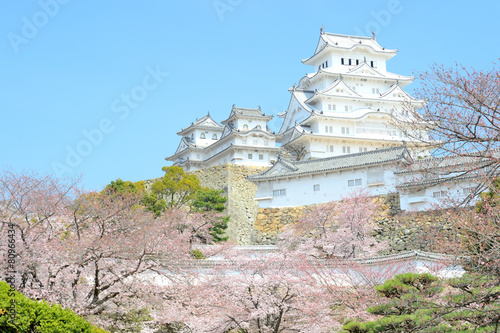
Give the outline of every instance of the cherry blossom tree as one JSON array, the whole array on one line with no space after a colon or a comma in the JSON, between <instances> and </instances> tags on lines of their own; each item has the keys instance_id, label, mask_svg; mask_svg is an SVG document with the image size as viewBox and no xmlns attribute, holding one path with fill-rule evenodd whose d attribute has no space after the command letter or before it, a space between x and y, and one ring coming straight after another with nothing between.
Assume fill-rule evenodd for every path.
<instances>
[{"instance_id":1,"label":"cherry blossom tree","mask_svg":"<svg viewBox=\"0 0 500 333\"><path fill-rule=\"evenodd\" d=\"M420 99L426 101L425 105L419 106L409 102L404 104L404 108L409 117L403 117L394 113L395 124L407 136L410 141L430 150L435 150L433 154L442 158L434 161L421 171L438 176L453 173L453 178L458 178L466 175L483 176L478 184L477 194L487 188L493 175L497 175L500 166L498 148L500 148L500 108L500 73L498 69L498 63L493 63L492 68L487 70L478 70L457 64L454 68L446 68L441 65L434 65L426 72L419 74L421 88L416 91L415 96Z\"/></svg>"},{"instance_id":2,"label":"cherry blossom tree","mask_svg":"<svg viewBox=\"0 0 500 333\"><path fill-rule=\"evenodd\" d=\"M155 296L154 285L146 278L153 273L167 280L172 279L172 273L179 270L178 263L188 259L193 246L200 239L210 239L209 227L214 223L206 220L211 218L206 214L189 213L185 210L173 209L169 210L159 218L155 218L139 204L141 197L133 193L125 193L120 196L110 196L105 193L85 192L80 189L75 181L63 181L29 172L21 173L5 172L0 175L0 217L2 232L1 251L5 254L9 253L9 244L15 244L10 249L15 256L12 266L15 276L12 282L15 288L32 298L40 298L57 303L83 314L99 314L111 307L128 307L139 308L148 304L148 299ZM9 243L6 230L14 230L14 242ZM213 214L214 221L220 218L217 214Z\"/></svg>"},{"instance_id":3,"label":"cherry blossom tree","mask_svg":"<svg viewBox=\"0 0 500 333\"><path fill-rule=\"evenodd\" d=\"M375 218L382 215L380 200L370 197L365 190L357 190L343 197L341 201L317 205L304 214L296 224L292 225L281 234L280 246L301 252L315 258L340 258L344 259L374 255L385 247L386 243L377 243L372 234L376 227Z\"/></svg>"},{"instance_id":4,"label":"cherry blossom tree","mask_svg":"<svg viewBox=\"0 0 500 333\"><path fill-rule=\"evenodd\" d=\"M251 255L241 251L232 251L225 254L226 260L205 271L198 281L184 290L189 290L184 301L184 309L180 311L182 320L186 324L195 332L227 332L234 329L239 332L329 332L336 325L330 314L329 304L322 294L323 289L319 288L315 278L297 270L292 262L283 253L263 254Z\"/></svg>"}]
</instances>

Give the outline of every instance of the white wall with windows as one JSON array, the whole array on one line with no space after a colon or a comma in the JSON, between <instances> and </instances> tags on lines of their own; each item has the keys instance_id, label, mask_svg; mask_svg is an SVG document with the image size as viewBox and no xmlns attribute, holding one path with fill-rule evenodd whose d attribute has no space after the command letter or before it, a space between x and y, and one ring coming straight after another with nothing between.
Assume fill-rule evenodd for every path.
<instances>
[{"instance_id":1,"label":"white wall with windows","mask_svg":"<svg viewBox=\"0 0 500 333\"><path fill-rule=\"evenodd\" d=\"M400 201L401 209L407 211L421 211L452 207L463 202L473 191L477 185L477 184L470 180L466 180L462 181L454 181L453 183L441 184L436 185L420 190L414 188L400 191ZM476 197L468 204L475 204L478 198Z\"/></svg>"},{"instance_id":2,"label":"white wall with windows","mask_svg":"<svg viewBox=\"0 0 500 333\"><path fill-rule=\"evenodd\" d=\"M368 168L340 171L324 174L314 174L293 178L272 180L267 182L263 181L259 182L256 197L260 208L279 207L289 207L322 203L339 200L344 195L360 188L364 188L373 195L380 195L395 191L395 185L393 172L389 169L380 167Z\"/></svg>"}]
</instances>

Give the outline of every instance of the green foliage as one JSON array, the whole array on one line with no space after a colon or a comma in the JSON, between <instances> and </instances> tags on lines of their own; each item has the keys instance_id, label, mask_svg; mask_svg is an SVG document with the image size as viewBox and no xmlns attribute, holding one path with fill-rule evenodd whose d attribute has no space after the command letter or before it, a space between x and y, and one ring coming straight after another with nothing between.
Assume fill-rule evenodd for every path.
<instances>
[{"instance_id":1,"label":"green foliage","mask_svg":"<svg viewBox=\"0 0 500 333\"><path fill-rule=\"evenodd\" d=\"M491 332L498 323L500 318L500 305L498 301L500 297L500 288L494 278L473 274L468 274L445 282L429 274L420 274L409 273L398 275L375 288L380 295L384 297L385 301L369 308L367 312L382 316L374 321L366 322L351 322L343 326L343 331L353 333L396 332Z\"/></svg>"},{"instance_id":2,"label":"green foliage","mask_svg":"<svg viewBox=\"0 0 500 333\"><path fill-rule=\"evenodd\" d=\"M214 223L214 224L210 229L209 233L213 238L215 243L219 242L223 242L228 240L228 236L224 236L226 230L228 226L228 222L230 218L229 216L225 216L227 217L222 217L219 221Z\"/></svg>"},{"instance_id":3,"label":"green foliage","mask_svg":"<svg viewBox=\"0 0 500 333\"><path fill-rule=\"evenodd\" d=\"M196 211L202 212L213 211L221 213L225 210L225 205L227 198L222 196L223 191L215 190L208 188L203 188L195 193L194 199L192 203L192 208ZM227 241L228 237L224 235L226 230L228 226L229 216L225 216L227 217L223 217L211 227L209 233L213 238L215 242L220 242Z\"/></svg>"},{"instance_id":4,"label":"green foliage","mask_svg":"<svg viewBox=\"0 0 500 333\"><path fill-rule=\"evenodd\" d=\"M182 167L174 166L161 168L166 173L161 180L155 182L152 187L152 193L158 196L158 200L165 199L167 209L168 208L178 208L183 206L193 199L197 191L201 189L198 178L194 175L189 175L185 173Z\"/></svg>"},{"instance_id":5,"label":"green foliage","mask_svg":"<svg viewBox=\"0 0 500 333\"><path fill-rule=\"evenodd\" d=\"M223 191L214 190L209 188L203 188L195 193L194 199L192 203L192 207L199 211L215 211L220 213L225 210L225 205L227 198L221 195Z\"/></svg>"},{"instance_id":6,"label":"green foliage","mask_svg":"<svg viewBox=\"0 0 500 333\"><path fill-rule=\"evenodd\" d=\"M167 204L164 198L153 193L145 193L141 201L141 203L146 209L147 210L151 212L157 217L161 216L162 213L166 211L167 207Z\"/></svg>"},{"instance_id":7,"label":"green foliage","mask_svg":"<svg viewBox=\"0 0 500 333\"><path fill-rule=\"evenodd\" d=\"M500 176L492 182L489 187L489 191L486 191L480 194L480 200L476 204L476 213L486 213L486 207L497 207L500 202Z\"/></svg>"},{"instance_id":8,"label":"green foliage","mask_svg":"<svg viewBox=\"0 0 500 333\"><path fill-rule=\"evenodd\" d=\"M7 333L30 333L34 332L41 333L105 333L107 332L94 326L82 318L71 311L63 309L58 305L52 305L43 301L35 301L30 299L18 292L14 292L13 299L8 293L12 293L10 287L7 283L2 281L0 285L0 332ZM11 300L15 300L15 318L12 324L10 315L10 305Z\"/></svg>"},{"instance_id":9,"label":"green foliage","mask_svg":"<svg viewBox=\"0 0 500 333\"><path fill-rule=\"evenodd\" d=\"M156 333L174 333L187 332L191 332L187 326L183 323L179 322L173 322L171 323L164 324L157 330L153 332Z\"/></svg>"},{"instance_id":10,"label":"green foliage","mask_svg":"<svg viewBox=\"0 0 500 333\"><path fill-rule=\"evenodd\" d=\"M194 249L190 251L190 255L195 259L206 259L205 255L198 249Z\"/></svg>"},{"instance_id":11,"label":"green foliage","mask_svg":"<svg viewBox=\"0 0 500 333\"><path fill-rule=\"evenodd\" d=\"M387 298L400 298L405 295L416 292L428 296L432 296L441 290L435 288L436 286L434 283L439 279L427 273L421 274L407 273L395 276L392 280L388 280L382 285L376 286L375 288L378 293Z\"/></svg>"},{"instance_id":12,"label":"green foliage","mask_svg":"<svg viewBox=\"0 0 500 333\"><path fill-rule=\"evenodd\" d=\"M103 193L108 194L115 195L134 194L141 193L145 192L145 184L143 181L135 182L128 181L124 181L119 178L115 181L111 181L111 183L107 185L103 191Z\"/></svg>"},{"instance_id":13,"label":"green foliage","mask_svg":"<svg viewBox=\"0 0 500 333\"><path fill-rule=\"evenodd\" d=\"M106 319L106 321L110 323L107 328L111 333L119 333L123 332L132 333L140 333L143 327L143 323L153 320L154 318L150 316L149 310L142 308L144 309L132 310L124 313L119 311L110 313L103 313L102 317Z\"/></svg>"}]
</instances>

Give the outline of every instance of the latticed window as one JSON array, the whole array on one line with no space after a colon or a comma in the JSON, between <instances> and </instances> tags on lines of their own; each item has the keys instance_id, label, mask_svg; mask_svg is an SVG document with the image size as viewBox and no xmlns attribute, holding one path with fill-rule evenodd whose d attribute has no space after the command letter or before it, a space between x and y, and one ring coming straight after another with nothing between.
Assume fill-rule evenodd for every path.
<instances>
[{"instance_id":1,"label":"latticed window","mask_svg":"<svg viewBox=\"0 0 500 333\"><path fill-rule=\"evenodd\" d=\"M276 190L273 190L273 197L284 196L286 196L286 189L280 189Z\"/></svg>"}]
</instances>

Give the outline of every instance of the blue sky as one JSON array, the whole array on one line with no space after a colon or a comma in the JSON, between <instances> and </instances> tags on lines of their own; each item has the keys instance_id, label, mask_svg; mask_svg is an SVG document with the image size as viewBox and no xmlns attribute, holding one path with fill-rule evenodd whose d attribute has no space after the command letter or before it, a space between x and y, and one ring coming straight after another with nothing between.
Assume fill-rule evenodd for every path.
<instances>
[{"instance_id":1,"label":"blue sky","mask_svg":"<svg viewBox=\"0 0 500 333\"><path fill-rule=\"evenodd\" d=\"M487 68L500 57L499 24L500 3L495 1L447 1L425 0L343 1L185 0L171 1L149 0L70 0L12 1L2 0L0 4L0 168L15 170L29 169L61 176L82 175L85 188L98 190L116 178L133 181L162 176L161 166L170 165L163 158L174 153L180 138L175 133L208 112L219 122L227 117L233 104L243 107L262 107L263 112L274 115L285 110L289 100L289 88L311 69L299 61L311 56L318 40L321 24L328 32L356 35L370 35L371 29L377 33L377 40L383 47L399 49L399 54L388 63L388 70L405 76L424 70L434 62L450 66L457 62L478 68ZM274 131L280 128L278 117L269 124ZM419 87L416 81L408 90Z\"/></svg>"}]
</instances>

